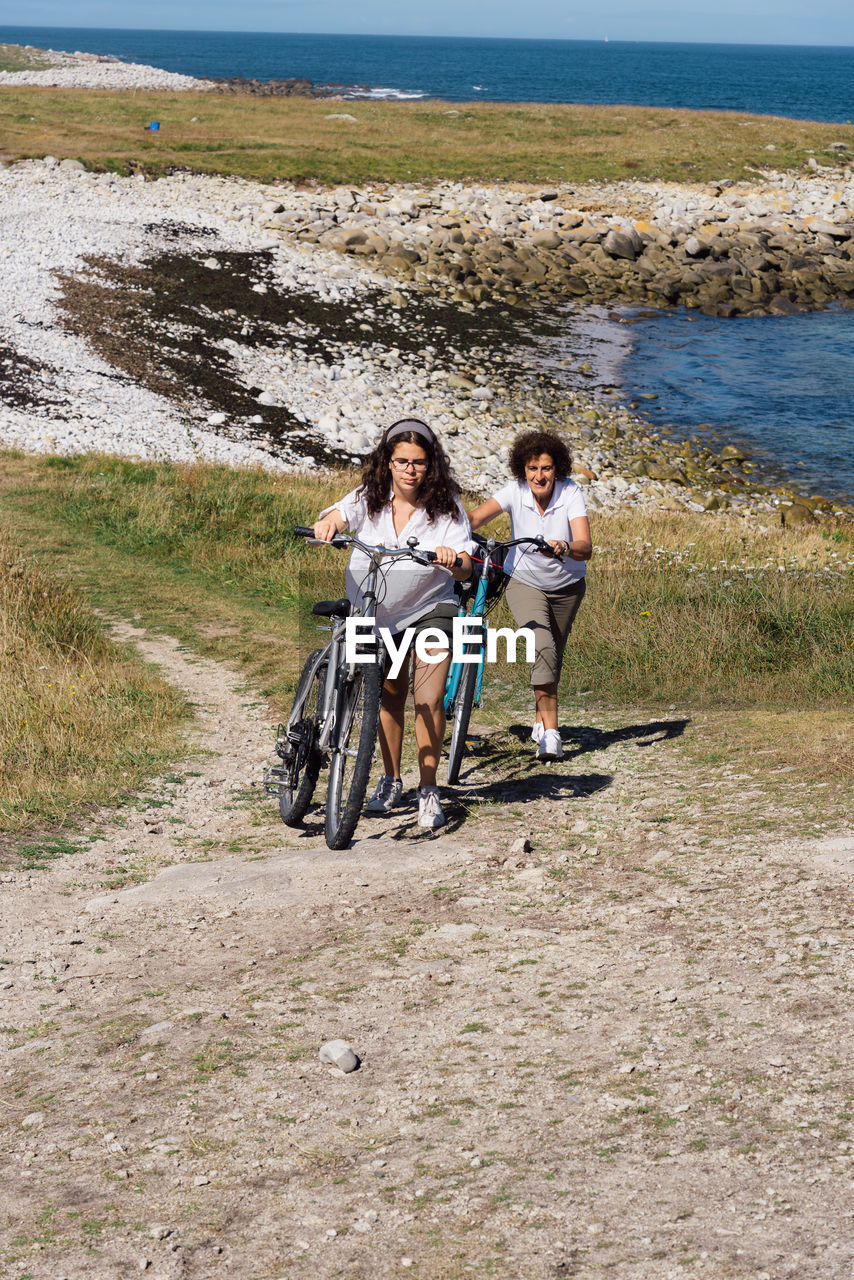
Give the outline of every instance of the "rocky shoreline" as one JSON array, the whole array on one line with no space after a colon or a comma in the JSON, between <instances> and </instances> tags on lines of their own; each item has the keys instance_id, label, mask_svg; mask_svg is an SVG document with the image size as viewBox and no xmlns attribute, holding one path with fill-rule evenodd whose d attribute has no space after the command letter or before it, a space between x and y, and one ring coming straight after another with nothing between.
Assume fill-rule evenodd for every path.
<instances>
[{"instance_id":1,"label":"rocky shoreline","mask_svg":"<svg viewBox=\"0 0 854 1280\"><path fill-rule=\"evenodd\" d=\"M518 263L523 246L552 235L557 222L607 226L596 249L610 236L628 236L642 215L665 236L672 225L697 227L712 200L723 214L722 193L629 183L536 193L509 187L314 189L178 174L155 181L89 173L77 162L46 158L0 169L5 260L0 290L4 407L0 412L0 438L5 446L58 454L97 450L146 457L207 460L280 469L359 461L389 417L412 413L436 422L463 483L486 492L503 479L508 442L521 427L548 421L568 435L592 509L634 506L730 512L788 522L845 515L841 505L783 487L767 488L739 447L673 439L606 395L547 376L535 354L536 309L521 305L550 295L534 270L526 291L495 288L478 299L461 260L497 238ZM781 190L806 229L820 216L841 230L851 189L817 176L727 188L727 232L734 237L743 218L777 218ZM827 236L836 251L849 241Z\"/></svg>"},{"instance_id":2,"label":"rocky shoreline","mask_svg":"<svg viewBox=\"0 0 854 1280\"><path fill-rule=\"evenodd\" d=\"M504 188L465 188L453 183L432 189L324 191L316 201L285 202L264 224L268 230L350 255L363 257L387 274L433 289L457 302L497 301L508 304L540 299L690 307L706 314L727 316L781 314L823 307L834 301L854 303L854 181L851 170L818 172L812 178L763 173L752 183L728 181L696 188L633 182L524 191Z\"/></svg>"},{"instance_id":3,"label":"rocky shoreline","mask_svg":"<svg viewBox=\"0 0 854 1280\"><path fill-rule=\"evenodd\" d=\"M145 89L274 97L309 97L322 99L352 96L359 97L370 96L371 86L330 83L319 84L304 77L274 78L262 81L241 76L198 78L143 64L130 63L107 55L39 49L31 46L6 46L18 50L30 65L18 71L0 71L0 85L30 85L43 87L110 90Z\"/></svg>"},{"instance_id":4,"label":"rocky shoreline","mask_svg":"<svg viewBox=\"0 0 854 1280\"><path fill-rule=\"evenodd\" d=\"M302 77L286 78L273 78L266 80L253 79L240 76L227 77L213 80L214 91L221 94L234 95L246 95L260 97L308 97L320 99L330 99L371 96L371 86L334 83L318 83Z\"/></svg>"}]
</instances>

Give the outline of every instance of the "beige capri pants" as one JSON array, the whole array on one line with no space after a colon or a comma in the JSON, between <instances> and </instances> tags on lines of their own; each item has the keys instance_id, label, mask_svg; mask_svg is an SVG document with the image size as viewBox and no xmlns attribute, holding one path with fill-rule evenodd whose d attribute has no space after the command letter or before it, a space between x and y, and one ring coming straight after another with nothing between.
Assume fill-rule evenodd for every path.
<instances>
[{"instance_id":1,"label":"beige capri pants","mask_svg":"<svg viewBox=\"0 0 854 1280\"><path fill-rule=\"evenodd\" d=\"M586 591L586 577L582 578L566 587L553 591L536 588L512 577L506 588L506 599L518 627L528 627L533 631L535 639L535 659L531 673L531 686L540 687L559 682L562 667L564 652L574 619Z\"/></svg>"}]
</instances>

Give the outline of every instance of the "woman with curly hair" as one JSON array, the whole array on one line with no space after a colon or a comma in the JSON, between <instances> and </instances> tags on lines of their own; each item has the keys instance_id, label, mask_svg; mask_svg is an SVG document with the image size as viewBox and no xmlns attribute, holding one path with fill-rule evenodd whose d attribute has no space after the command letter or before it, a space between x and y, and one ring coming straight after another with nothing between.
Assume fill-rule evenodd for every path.
<instances>
[{"instance_id":1,"label":"woman with curly hair","mask_svg":"<svg viewBox=\"0 0 854 1280\"><path fill-rule=\"evenodd\" d=\"M564 754L558 726L558 687L566 642L586 588L585 565L593 550L585 504L579 487L570 478L572 461L566 445L555 432L529 431L516 438L510 451L509 467L513 480L469 514L473 531L505 512L511 516L511 538L543 536L551 548L552 556L525 546L511 549L504 567L512 576L505 595L517 626L532 629L535 639L535 660L530 674L536 702L536 714L531 736L537 743L537 759L556 760Z\"/></svg>"},{"instance_id":2,"label":"woman with curly hair","mask_svg":"<svg viewBox=\"0 0 854 1280\"><path fill-rule=\"evenodd\" d=\"M435 563L423 566L404 558L390 562L385 571L383 596L377 598L376 625L390 627L396 637L412 626L416 635L428 629L449 636L444 658L427 663L416 655L413 680L415 711L415 733L420 774L418 825L435 830L445 823L436 784L436 774L445 732L444 689L450 661L450 639L457 607L452 583L470 576L471 532L446 455L430 427L416 419L404 419L390 426L364 465L360 486L321 514L314 527L315 536L325 541L348 529L369 543L404 548L409 538L418 538L418 548L436 552ZM379 735L384 772L367 807L369 813L387 813L401 803L403 788L400 773L405 706L409 677L409 654L398 676L384 682ZM368 568L367 555L354 547L347 569L347 597L358 601L360 584ZM443 651L438 647L424 650L432 657Z\"/></svg>"}]
</instances>

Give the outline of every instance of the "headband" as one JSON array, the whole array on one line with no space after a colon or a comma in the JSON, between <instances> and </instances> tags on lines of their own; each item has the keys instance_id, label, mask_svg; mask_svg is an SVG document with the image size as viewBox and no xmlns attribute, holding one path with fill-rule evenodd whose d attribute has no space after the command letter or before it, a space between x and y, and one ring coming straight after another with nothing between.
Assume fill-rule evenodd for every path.
<instances>
[{"instance_id":1,"label":"headband","mask_svg":"<svg viewBox=\"0 0 854 1280\"><path fill-rule=\"evenodd\" d=\"M393 424L384 437L386 444L396 437L408 433L416 434L426 440L432 449L435 445L436 438L427 426L419 420L406 419Z\"/></svg>"}]
</instances>

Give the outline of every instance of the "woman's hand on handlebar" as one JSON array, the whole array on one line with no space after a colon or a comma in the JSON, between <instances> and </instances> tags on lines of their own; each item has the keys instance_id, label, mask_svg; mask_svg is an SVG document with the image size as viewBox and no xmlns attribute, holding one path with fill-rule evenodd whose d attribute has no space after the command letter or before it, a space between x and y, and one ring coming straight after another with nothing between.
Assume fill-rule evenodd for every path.
<instances>
[{"instance_id":1,"label":"woman's hand on handlebar","mask_svg":"<svg viewBox=\"0 0 854 1280\"><path fill-rule=\"evenodd\" d=\"M435 548L434 563L450 570L455 580L461 581L467 579L471 574L472 569L470 557L464 552L459 553L453 548L443 545Z\"/></svg>"},{"instance_id":2,"label":"woman's hand on handlebar","mask_svg":"<svg viewBox=\"0 0 854 1280\"><path fill-rule=\"evenodd\" d=\"M436 564L446 568L450 568L454 567L458 557L457 551L450 547L442 545L435 548L434 554Z\"/></svg>"},{"instance_id":3,"label":"woman's hand on handlebar","mask_svg":"<svg viewBox=\"0 0 854 1280\"><path fill-rule=\"evenodd\" d=\"M314 537L319 540L328 542L338 533L343 531L345 524L340 512L336 509L324 516L313 524Z\"/></svg>"},{"instance_id":4,"label":"woman's hand on handlebar","mask_svg":"<svg viewBox=\"0 0 854 1280\"><path fill-rule=\"evenodd\" d=\"M566 540L550 539L546 543L546 547L542 548L543 554L550 555L554 557L560 557L567 554L569 544Z\"/></svg>"}]
</instances>

